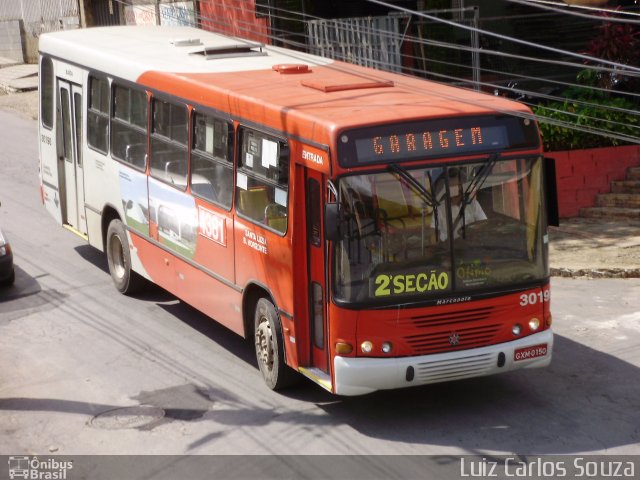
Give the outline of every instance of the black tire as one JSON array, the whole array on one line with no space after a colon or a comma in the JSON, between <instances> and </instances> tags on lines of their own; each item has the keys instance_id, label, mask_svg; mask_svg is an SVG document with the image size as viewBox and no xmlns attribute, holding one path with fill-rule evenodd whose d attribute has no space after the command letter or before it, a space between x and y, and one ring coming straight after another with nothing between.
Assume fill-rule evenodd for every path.
<instances>
[{"instance_id":1,"label":"black tire","mask_svg":"<svg viewBox=\"0 0 640 480\"><path fill-rule=\"evenodd\" d=\"M5 287L9 287L13 285L15 281L15 270L12 269L12 271L9 277L6 279L0 282L0 286Z\"/></svg>"},{"instance_id":2,"label":"black tire","mask_svg":"<svg viewBox=\"0 0 640 480\"><path fill-rule=\"evenodd\" d=\"M109 271L115 286L118 291L126 295L129 295L140 291L147 283L144 278L132 270L131 265L131 254L126 232L123 224L119 219L115 219L110 222L108 229L105 248L107 255Z\"/></svg>"},{"instance_id":3,"label":"black tire","mask_svg":"<svg viewBox=\"0 0 640 480\"><path fill-rule=\"evenodd\" d=\"M295 383L299 378L298 374L285 363L284 348L281 322L273 304L265 298L260 298L256 306L254 320L254 339L257 361L260 371L265 382L270 389L275 390L283 389Z\"/></svg>"}]
</instances>

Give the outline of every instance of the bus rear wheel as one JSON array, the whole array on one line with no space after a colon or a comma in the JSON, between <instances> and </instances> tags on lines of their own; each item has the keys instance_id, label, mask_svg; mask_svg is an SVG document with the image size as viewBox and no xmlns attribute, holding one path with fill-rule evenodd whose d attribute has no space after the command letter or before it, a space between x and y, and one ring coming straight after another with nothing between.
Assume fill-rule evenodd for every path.
<instances>
[{"instance_id":1,"label":"bus rear wheel","mask_svg":"<svg viewBox=\"0 0 640 480\"><path fill-rule=\"evenodd\" d=\"M275 390L283 389L295 383L298 378L297 373L286 364L284 356L284 347L281 323L273 303L263 297L257 301L254 320L254 336L257 362L264 380L270 389Z\"/></svg>"},{"instance_id":2,"label":"bus rear wheel","mask_svg":"<svg viewBox=\"0 0 640 480\"><path fill-rule=\"evenodd\" d=\"M107 233L106 244L106 249L109 271L115 286L118 291L126 295L132 294L141 290L145 283L145 279L131 269L131 254L125 228L122 222L118 219L115 219L110 222Z\"/></svg>"}]
</instances>

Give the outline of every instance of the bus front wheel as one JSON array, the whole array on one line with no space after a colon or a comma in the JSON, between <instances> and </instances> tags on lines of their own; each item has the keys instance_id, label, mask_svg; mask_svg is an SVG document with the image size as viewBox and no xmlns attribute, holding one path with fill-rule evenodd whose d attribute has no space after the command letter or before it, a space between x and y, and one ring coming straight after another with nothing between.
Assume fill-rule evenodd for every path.
<instances>
[{"instance_id":1,"label":"bus front wheel","mask_svg":"<svg viewBox=\"0 0 640 480\"><path fill-rule=\"evenodd\" d=\"M106 245L106 249L109 271L115 286L118 291L126 295L132 294L139 291L144 286L144 278L132 270L131 265L131 254L125 228L122 222L118 219L115 219L110 222L107 233Z\"/></svg>"},{"instance_id":2,"label":"bus front wheel","mask_svg":"<svg viewBox=\"0 0 640 480\"><path fill-rule=\"evenodd\" d=\"M282 329L281 324L274 305L268 300L260 297L256 306L254 322L254 336L257 362L265 383L273 390L278 390L291 385L297 380L297 373L285 363Z\"/></svg>"}]
</instances>

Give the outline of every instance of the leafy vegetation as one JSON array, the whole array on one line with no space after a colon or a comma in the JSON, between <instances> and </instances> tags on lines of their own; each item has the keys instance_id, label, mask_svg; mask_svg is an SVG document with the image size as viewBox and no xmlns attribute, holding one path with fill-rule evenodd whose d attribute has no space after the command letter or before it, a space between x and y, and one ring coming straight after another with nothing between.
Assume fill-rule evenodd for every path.
<instances>
[{"instance_id":1,"label":"leafy vegetation","mask_svg":"<svg viewBox=\"0 0 640 480\"><path fill-rule=\"evenodd\" d=\"M533 108L534 112L540 119L548 118L551 122L541 120L540 127L546 150L567 150L579 148L590 148L616 146L627 143L617 138L594 133L593 130L603 130L611 133L640 138L640 113L638 104L624 97L607 95L605 92L584 86L586 88L571 87L560 94L567 99L563 102L551 102ZM589 82L593 87L598 80L598 73L593 70L584 70L578 76L578 81ZM562 124L555 124L554 121Z\"/></svg>"},{"instance_id":2,"label":"leafy vegetation","mask_svg":"<svg viewBox=\"0 0 640 480\"><path fill-rule=\"evenodd\" d=\"M559 94L567 100L563 102L550 102L533 107L534 113L539 116L544 145L547 150L563 150L615 146L628 143L621 139L607 134L629 137L640 140L640 105L636 98L618 94L625 91L637 93L639 85L638 77L624 76L614 72L587 67L576 76L579 87L572 87ZM640 33L635 25L625 25L604 21L598 28L598 34L590 43L585 53L591 56L625 65L640 66ZM545 122L545 118L551 121Z\"/></svg>"}]
</instances>

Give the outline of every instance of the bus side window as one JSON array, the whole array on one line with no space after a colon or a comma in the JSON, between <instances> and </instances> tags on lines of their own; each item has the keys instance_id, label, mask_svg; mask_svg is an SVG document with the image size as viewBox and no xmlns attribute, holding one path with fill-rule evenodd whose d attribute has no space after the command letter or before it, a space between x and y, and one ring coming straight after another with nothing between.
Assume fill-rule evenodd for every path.
<instances>
[{"instance_id":1,"label":"bus side window","mask_svg":"<svg viewBox=\"0 0 640 480\"><path fill-rule=\"evenodd\" d=\"M150 172L153 177L170 184L182 190L186 190L188 165L187 152L188 124L188 111L186 106L182 104L175 104L154 98L152 103L151 150L151 165Z\"/></svg>"},{"instance_id":2,"label":"bus side window","mask_svg":"<svg viewBox=\"0 0 640 480\"><path fill-rule=\"evenodd\" d=\"M126 87L113 84L112 94L113 108L111 127L111 153L113 157L140 170L144 170L146 166L147 113L147 99L145 90L136 90Z\"/></svg>"},{"instance_id":3,"label":"bus side window","mask_svg":"<svg viewBox=\"0 0 640 480\"><path fill-rule=\"evenodd\" d=\"M41 64L40 83L41 107L40 118L43 126L49 129L53 128L54 102L54 88L53 65L52 59L48 57L43 57Z\"/></svg>"},{"instance_id":4,"label":"bus side window","mask_svg":"<svg viewBox=\"0 0 640 480\"><path fill-rule=\"evenodd\" d=\"M257 131L243 127L240 132L240 143L241 147L239 152L236 188L237 194L237 209L240 214L281 233L286 233L288 222L289 149L285 141L276 139Z\"/></svg>"},{"instance_id":5,"label":"bus side window","mask_svg":"<svg viewBox=\"0 0 640 480\"><path fill-rule=\"evenodd\" d=\"M193 116L193 141L191 159L191 177L190 181L192 193L208 201L219 205L228 210L231 206L233 190L233 158L232 154L233 142L233 127L231 123L196 111Z\"/></svg>"},{"instance_id":6,"label":"bus side window","mask_svg":"<svg viewBox=\"0 0 640 480\"><path fill-rule=\"evenodd\" d=\"M105 154L108 153L109 135L109 115L110 93L108 79L89 75L89 96L87 116L87 122L88 124L87 133L88 146Z\"/></svg>"}]
</instances>

